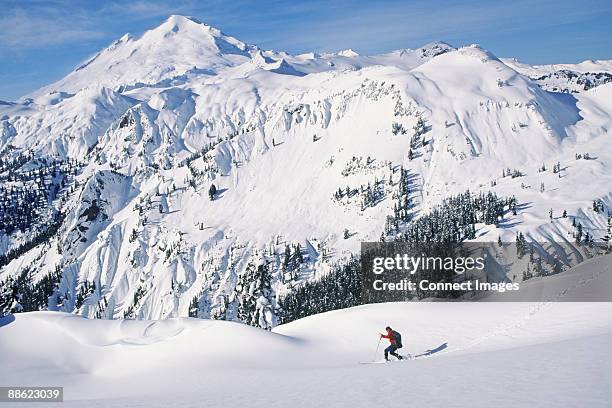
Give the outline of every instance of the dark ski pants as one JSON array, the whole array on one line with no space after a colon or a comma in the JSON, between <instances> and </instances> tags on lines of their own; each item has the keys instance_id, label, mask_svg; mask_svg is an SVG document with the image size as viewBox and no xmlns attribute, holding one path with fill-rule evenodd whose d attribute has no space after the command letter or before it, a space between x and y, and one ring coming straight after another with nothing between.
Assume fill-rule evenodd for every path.
<instances>
[{"instance_id":1,"label":"dark ski pants","mask_svg":"<svg viewBox=\"0 0 612 408\"><path fill-rule=\"evenodd\" d=\"M389 345L384 351L384 355L386 360L388 360L388 354L390 354L394 356L399 359L401 359L401 355L400 357L395 351L399 348L401 348L402 347L398 347L394 344Z\"/></svg>"}]
</instances>

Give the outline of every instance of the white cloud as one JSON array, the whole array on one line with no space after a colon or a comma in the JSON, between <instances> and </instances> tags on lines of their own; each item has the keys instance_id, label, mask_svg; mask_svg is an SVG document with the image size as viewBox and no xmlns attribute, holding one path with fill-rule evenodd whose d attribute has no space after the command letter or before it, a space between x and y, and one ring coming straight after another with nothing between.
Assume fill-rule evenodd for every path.
<instances>
[{"instance_id":1,"label":"white cloud","mask_svg":"<svg viewBox=\"0 0 612 408\"><path fill-rule=\"evenodd\" d=\"M0 48L37 48L74 42L102 38L106 34L80 13L66 10L35 10L13 9L0 17Z\"/></svg>"}]
</instances>

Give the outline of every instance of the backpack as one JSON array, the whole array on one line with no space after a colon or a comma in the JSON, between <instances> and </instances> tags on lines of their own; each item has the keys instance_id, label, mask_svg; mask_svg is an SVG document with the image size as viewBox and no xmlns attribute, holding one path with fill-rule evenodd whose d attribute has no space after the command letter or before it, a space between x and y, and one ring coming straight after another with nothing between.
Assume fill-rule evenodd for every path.
<instances>
[{"instance_id":1,"label":"backpack","mask_svg":"<svg viewBox=\"0 0 612 408\"><path fill-rule=\"evenodd\" d=\"M396 344L397 348L402 348L402 344L401 335L399 332L395 331L393 331L393 337L395 341L395 346Z\"/></svg>"}]
</instances>

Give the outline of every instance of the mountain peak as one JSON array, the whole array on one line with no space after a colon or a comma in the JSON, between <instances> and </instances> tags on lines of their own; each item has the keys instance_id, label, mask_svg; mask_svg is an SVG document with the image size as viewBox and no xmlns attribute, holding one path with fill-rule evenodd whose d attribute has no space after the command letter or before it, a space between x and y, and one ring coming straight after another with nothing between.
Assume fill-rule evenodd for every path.
<instances>
[{"instance_id":1,"label":"mountain peak","mask_svg":"<svg viewBox=\"0 0 612 408\"><path fill-rule=\"evenodd\" d=\"M219 29L203 22L193 17L180 15L170 15L164 22L157 27L151 30L153 32L161 32L166 35L174 33L186 32L201 33L206 33L217 38L232 38L224 34L220 29Z\"/></svg>"},{"instance_id":2,"label":"mountain peak","mask_svg":"<svg viewBox=\"0 0 612 408\"><path fill-rule=\"evenodd\" d=\"M127 34L114 42L81 65L66 77L55 83L36 91L32 96L39 96L50 92L61 91L73 93L88 86L93 80L106 87L113 89L123 86L129 86L139 83L154 85L163 81L182 75L195 67L210 72L216 72L248 61L251 57L251 53L256 47L250 46L235 38L222 33L221 30L201 22L195 18L178 15L171 15L158 26L135 38Z\"/></svg>"},{"instance_id":3,"label":"mountain peak","mask_svg":"<svg viewBox=\"0 0 612 408\"><path fill-rule=\"evenodd\" d=\"M164 22L157 27L146 32L142 38L150 39L154 42L165 39L173 38L177 35L185 41L189 41L205 47L212 45L219 52L223 54L236 54L245 56L249 56L246 51L249 47L241 41L224 33L219 29L203 22L193 17L178 15L170 15Z\"/></svg>"},{"instance_id":4,"label":"mountain peak","mask_svg":"<svg viewBox=\"0 0 612 408\"><path fill-rule=\"evenodd\" d=\"M203 24L202 22L194 17L181 15L171 14L166 20L166 22L169 22L175 24L189 24L193 23L198 24Z\"/></svg>"},{"instance_id":5,"label":"mountain peak","mask_svg":"<svg viewBox=\"0 0 612 408\"><path fill-rule=\"evenodd\" d=\"M357 52L350 48L338 52L337 55L346 57L350 58L357 57L360 55Z\"/></svg>"},{"instance_id":6,"label":"mountain peak","mask_svg":"<svg viewBox=\"0 0 612 408\"><path fill-rule=\"evenodd\" d=\"M165 36L178 33L186 33L190 32L199 33L212 31L212 34L216 36L222 35L220 30L203 23L195 18L181 15L170 15L165 21L158 26L148 31L148 33L160 33Z\"/></svg>"},{"instance_id":7,"label":"mountain peak","mask_svg":"<svg viewBox=\"0 0 612 408\"><path fill-rule=\"evenodd\" d=\"M449 44L445 42L441 41L437 41L426 44L420 48L421 50L422 57L428 57L432 58L439 55L452 51L456 50L456 48Z\"/></svg>"}]
</instances>

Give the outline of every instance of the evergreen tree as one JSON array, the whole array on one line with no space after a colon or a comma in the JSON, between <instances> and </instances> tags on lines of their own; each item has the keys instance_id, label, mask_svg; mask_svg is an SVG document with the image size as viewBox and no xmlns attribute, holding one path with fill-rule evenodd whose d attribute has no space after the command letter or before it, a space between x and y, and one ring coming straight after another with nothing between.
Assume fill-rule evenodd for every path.
<instances>
[{"instance_id":1,"label":"evergreen tree","mask_svg":"<svg viewBox=\"0 0 612 408\"><path fill-rule=\"evenodd\" d=\"M576 236L576 243L580 243L582 239L583 232L583 228L581 224L578 223L576 229L577 227Z\"/></svg>"},{"instance_id":2,"label":"evergreen tree","mask_svg":"<svg viewBox=\"0 0 612 408\"><path fill-rule=\"evenodd\" d=\"M188 316L190 317L197 318L198 316L199 309L198 300L198 296L196 296L191 300L188 312Z\"/></svg>"},{"instance_id":3,"label":"evergreen tree","mask_svg":"<svg viewBox=\"0 0 612 408\"><path fill-rule=\"evenodd\" d=\"M393 122L392 125L392 131L393 135L404 134L406 133L406 131L402 125L396 122Z\"/></svg>"},{"instance_id":4,"label":"evergreen tree","mask_svg":"<svg viewBox=\"0 0 612 408\"><path fill-rule=\"evenodd\" d=\"M285 247L284 256L283 260L282 265L283 270L288 271L291 265L290 266L291 256L291 251L289 245L286 245Z\"/></svg>"},{"instance_id":5,"label":"evergreen tree","mask_svg":"<svg viewBox=\"0 0 612 408\"><path fill-rule=\"evenodd\" d=\"M311 315L337 309L355 306L363 303L361 269L359 258L353 257L345 265L337 267L318 281L310 282L300 286L279 301L280 317L280 323L285 323Z\"/></svg>"},{"instance_id":6,"label":"evergreen tree","mask_svg":"<svg viewBox=\"0 0 612 408\"><path fill-rule=\"evenodd\" d=\"M268 264L262 263L256 266L251 262L240 277L236 286L236 296L238 304L238 318L245 323L250 325L267 329L271 329L274 323L274 319L272 305L272 300L271 278Z\"/></svg>"},{"instance_id":7,"label":"evergreen tree","mask_svg":"<svg viewBox=\"0 0 612 408\"><path fill-rule=\"evenodd\" d=\"M526 240L522 232L518 232L516 236L516 244L517 258L522 259L523 257L527 252L529 248Z\"/></svg>"},{"instance_id":8,"label":"evergreen tree","mask_svg":"<svg viewBox=\"0 0 612 408\"><path fill-rule=\"evenodd\" d=\"M211 185L208 192L210 200L213 201L217 192L217 188L216 187L214 184L211 184Z\"/></svg>"},{"instance_id":9,"label":"evergreen tree","mask_svg":"<svg viewBox=\"0 0 612 408\"><path fill-rule=\"evenodd\" d=\"M422 135L427 131L427 127L425 122L421 116L419 116L417 122L413 128L414 132L414 136L417 137Z\"/></svg>"}]
</instances>

